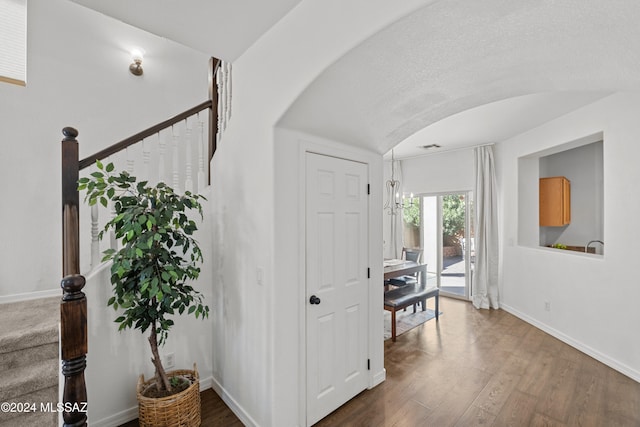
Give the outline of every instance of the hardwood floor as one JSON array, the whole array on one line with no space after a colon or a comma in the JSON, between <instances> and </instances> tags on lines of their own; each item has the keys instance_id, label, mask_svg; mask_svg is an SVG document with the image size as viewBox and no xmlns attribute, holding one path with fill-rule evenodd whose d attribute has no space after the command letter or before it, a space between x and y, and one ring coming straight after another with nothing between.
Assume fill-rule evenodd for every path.
<instances>
[{"instance_id":1,"label":"hardwood floor","mask_svg":"<svg viewBox=\"0 0 640 427\"><path fill-rule=\"evenodd\" d=\"M441 315L439 324L431 321L398 337L396 343L385 341L386 381L373 389L365 391L318 423L316 427L335 426L545 426L583 426L588 427L611 426L640 426L640 384L502 310L476 310L467 302L441 297Z\"/></svg>"},{"instance_id":2,"label":"hardwood floor","mask_svg":"<svg viewBox=\"0 0 640 427\"><path fill-rule=\"evenodd\" d=\"M226 405L213 389L207 389L201 393L201 413L202 427L242 427L243 425L235 415ZM137 419L120 426L121 427L140 427Z\"/></svg>"},{"instance_id":3,"label":"hardwood floor","mask_svg":"<svg viewBox=\"0 0 640 427\"><path fill-rule=\"evenodd\" d=\"M448 426L545 426L552 427L573 426L596 427L623 426L640 427L640 384L628 378L502 310L475 310L468 302L441 297L442 316L438 324L433 320L398 337L396 343L385 341L386 381L373 389L363 392L318 423L316 427L341 426L443 427ZM203 392L203 426L238 426L242 425L212 390ZM124 426L131 427L139 425L134 421Z\"/></svg>"}]
</instances>

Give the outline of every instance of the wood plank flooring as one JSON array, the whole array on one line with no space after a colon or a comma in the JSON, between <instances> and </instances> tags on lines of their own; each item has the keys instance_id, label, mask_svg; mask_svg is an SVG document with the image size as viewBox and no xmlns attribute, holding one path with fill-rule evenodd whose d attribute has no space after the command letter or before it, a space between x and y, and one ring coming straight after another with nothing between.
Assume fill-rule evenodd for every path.
<instances>
[{"instance_id":1,"label":"wood plank flooring","mask_svg":"<svg viewBox=\"0 0 640 427\"><path fill-rule=\"evenodd\" d=\"M640 427L640 384L613 370L502 310L476 310L467 302L441 297L441 310L444 314L438 324L433 320L398 337L397 342L385 341L386 381L373 389L363 392L318 423L317 427L341 426L386 427L502 426L593 427L625 426ZM242 425L211 389L202 394L203 426L238 426ZM124 426L131 427L139 425L134 421Z\"/></svg>"}]
</instances>

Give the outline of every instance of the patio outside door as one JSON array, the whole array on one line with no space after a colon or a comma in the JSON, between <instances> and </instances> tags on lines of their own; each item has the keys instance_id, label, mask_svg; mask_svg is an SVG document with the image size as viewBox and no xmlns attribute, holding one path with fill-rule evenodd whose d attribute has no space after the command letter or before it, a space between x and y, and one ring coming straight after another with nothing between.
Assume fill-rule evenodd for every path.
<instances>
[{"instance_id":1,"label":"patio outside door","mask_svg":"<svg viewBox=\"0 0 640 427\"><path fill-rule=\"evenodd\" d=\"M420 230L424 261L428 264L428 271L427 282L438 286L442 295L465 299L469 299L471 294L472 286L471 280L475 255L473 232L470 221L472 209L471 192L458 192L424 196L419 198L421 213Z\"/></svg>"},{"instance_id":2,"label":"patio outside door","mask_svg":"<svg viewBox=\"0 0 640 427\"><path fill-rule=\"evenodd\" d=\"M368 258L368 219L367 164L310 153L306 153L306 329L307 425L312 425L365 389L367 385L368 290L369 280L367 276Z\"/></svg>"}]
</instances>

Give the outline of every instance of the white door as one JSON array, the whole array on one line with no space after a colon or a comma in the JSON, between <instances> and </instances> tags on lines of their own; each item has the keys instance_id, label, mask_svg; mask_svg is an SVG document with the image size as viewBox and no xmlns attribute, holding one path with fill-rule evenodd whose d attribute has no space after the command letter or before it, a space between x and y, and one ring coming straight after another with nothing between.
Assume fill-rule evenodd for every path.
<instances>
[{"instance_id":1,"label":"white door","mask_svg":"<svg viewBox=\"0 0 640 427\"><path fill-rule=\"evenodd\" d=\"M367 164L310 153L306 154L306 335L307 363L307 425L312 425L366 388L368 364L367 338L368 334L368 227Z\"/></svg>"}]
</instances>

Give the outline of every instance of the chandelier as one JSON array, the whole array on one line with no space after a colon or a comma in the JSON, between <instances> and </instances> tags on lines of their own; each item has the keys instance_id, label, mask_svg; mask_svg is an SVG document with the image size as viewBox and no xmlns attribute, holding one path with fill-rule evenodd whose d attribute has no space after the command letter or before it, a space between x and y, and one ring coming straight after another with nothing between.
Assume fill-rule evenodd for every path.
<instances>
[{"instance_id":1,"label":"chandelier","mask_svg":"<svg viewBox=\"0 0 640 427\"><path fill-rule=\"evenodd\" d=\"M403 194L400 198L400 181L395 178L395 161L394 152L392 149L391 174L391 178L386 181L386 190L387 196L384 209L390 215L397 215L401 209L412 207L413 205L413 194L411 192L409 204L405 206L405 199Z\"/></svg>"}]
</instances>

